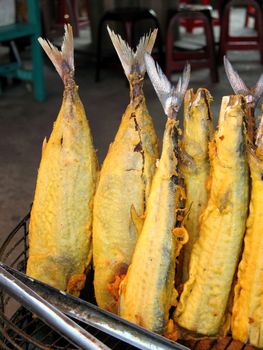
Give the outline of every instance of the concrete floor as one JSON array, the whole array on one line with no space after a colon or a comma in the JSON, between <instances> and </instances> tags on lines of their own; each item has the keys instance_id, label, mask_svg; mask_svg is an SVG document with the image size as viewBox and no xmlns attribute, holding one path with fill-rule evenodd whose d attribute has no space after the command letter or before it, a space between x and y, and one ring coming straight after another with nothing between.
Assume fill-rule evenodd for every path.
<instances>
[{"instance_id":1,"label":"concrete floor","mask_svg":"<svg viewBox=\"0 0 263 350\"><path fill-rule=\"evenodd\" d=\"M47 99L45 103L39 103L34 100L31 93L27 91L24 83L14 86L9 86L0 97L0 237L0 244L10 231L29 210L33 198L38 167L40 159L42 142L45 137L50 135L52 127L60 108L63 90L63 85L55 70L46 59L45 72ZM129 101L129 93L120 64L103 69L101 82L94 84L94 73L95 65L87 58L87 54L82 49L82 53L76 54L76 80L79 85L79 92L89 120L100 163L104 160L110 142L114 139L122 115ZM192 72L190 87L194 88L205 87L209 89L214 98L212 109L216 124L222 96L233 93L226 78L223 67L219 67L220 83L216 84L211 83L208 69L204 69ZM259 52L232 52L227 55L248 86L253 86L262 72L262 67L259 62ZM153 119L160 141L164 130L165 117L160 104L148 78L145 82L145 93L148 107ZM237 21L238 25L243 25L242 21ZM172 78L177 81L178 74ZM193 40L183 36L184 40Z\"/></svg>"}]
</instances>

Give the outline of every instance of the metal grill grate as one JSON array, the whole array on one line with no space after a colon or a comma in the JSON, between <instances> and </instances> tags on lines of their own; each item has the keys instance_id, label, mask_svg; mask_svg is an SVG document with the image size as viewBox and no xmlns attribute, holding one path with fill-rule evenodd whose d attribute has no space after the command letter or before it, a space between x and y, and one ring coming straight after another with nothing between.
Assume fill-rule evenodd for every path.
<instances>
[{"instance_id":1,"label":"metal grill grate","mask_svg":"<svg viewBox=\"0 0 263 350\"><path fill-rule=\"evenodd\" d=\"M44 323L2 290L0 290L0 349L7 350L63 350L74 350L78 349ZM28 224L30 215L28 214L9 235L0 249L0 261L1 261L21 272L25 272L27 259L28 247ZM205 339L198 341L182 341L182 344L194 350L252 350L253 347L232 340L231 337L216 339ZM81 326L100 340L110 348L116 350L131 350L136 348L126 343L81 322L78 322ZM87 279L89 284L92 285L92 277Z\"/></svg>"}]
</instances>

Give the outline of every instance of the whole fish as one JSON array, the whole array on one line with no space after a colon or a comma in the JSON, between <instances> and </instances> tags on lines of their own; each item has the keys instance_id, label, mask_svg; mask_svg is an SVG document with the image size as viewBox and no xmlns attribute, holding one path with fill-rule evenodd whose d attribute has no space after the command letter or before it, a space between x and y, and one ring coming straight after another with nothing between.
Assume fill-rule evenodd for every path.
<instances>
[{"instance_id":1,"label":"whole fish","mask_svg":"<svg viewBox=\"0 0 263 350\"><path fill-rule=\"evenodd\" d=\"M186 211L189 211L185 220L185 226L189 236L189 240L183 248L182 275L182 282L185 282L188 278L189 264L191 252L194 244L198 238L200 226L200 216L206 205L208 200L207 182L210 170L209 151L209 143L212 139L214 131L210 104L212 97L207 89L199 88L196 93L191 89L186 92L184 104L184 121L183 138L181 144L180 167L186 189Z\"/></svg>"},{"instance_id":2,"label":"whole fish","mask_svg":"<svg viewBox=\"0 0 263 350\"><path fill-rule=\"evenodd\" d=\"M248 342L259 348L263 348L263 303L262 299L263 287L263 263L262 259L263 253L263 241L262 237L263 221L262 213L263 207L263 183L262 179L263 169L263 131L260 127L258 135L260 139L260 143L255 149L250 148L248 157L251 177L252 182L251 191L250 210L246 230L243 255L238 270L238 280L234 290L234 300L232 312L231 325L232 335L234 339L247 343Z\"/></svg>"},{"instance_id":3,"label":"whole fish","mask_svg":"<svg viewBox=\"0 0 263 350\"><path fill-rule=\"evenodd\" d=\"M41 161L38 173L36 188L29 226L29 257L27 267L27 274L61 290L66 290L70 293L77 295L84 285L86 276L86 271L91 261L92 251L91 243L92 229L92 214L93 200L97 179L98 165L91 134L83 106L78 95L78 88L74 81L74 73L73 42L72 28L68 24L65 28L65 35L61 52L49 42L39 39L41 45L51 60L64 83L65 89L61 108L48 141L44 141Z\"/></svg>"},{"instance_id":4,"label":"whole fish","mask_svg":"<svg viewBox=\"0 0 263 350\"><path fill-rule=\"evenodd\" d=\"M94 284L96 301L101 308L116 313L119 294L119 284L126 273L131 260L136 242L141 229L153 176L155 171L155 164L158 157L158 143L151 117L147 109L143 92L143 84L145 71L144 52L151 52L157 33L157 29L141 39L135 53L118 35L108 29L111 38L130 84L130 102L124 114L114 141L110 146L108 153L102 166L99 182L94 201L93 239L94 255Z\"/></svg>"},{"instance_id":5,"label":"whole fish","mask_svg":"<svg viewBox=\"0 0 263 350\"><path fill-rule=\"evenodd\" d=\"M248 172L246 152L245 117L247 110L246 102L242 96L225 96L222 101L218 129L210 146L211 173L210 178L210 187L208 203L201 217L199 237L193 248L190 261L189 278L185 284L175 314L175 321L183 328L205 335L217 335L225 321L226 311L234 275L241 251L245 226L248 204Z\"/></svg>"},{"instance_id":6,"label":"whole fish","mask_svg":"<svg viewBox=\"0 0 263 350\"><path fill-rule=\"evenodd\" d=\"M175 288L175 281L176 259L183 245L187 241L188 237L186 230L181 226L179 218L181 211L180 203L183 199L183 191L179 185L178 160L178 137L179 133L177 115L186 91L190 76L190 65L185 68L183 79L179 81L176 89L171 85L159 67L155 65L151 56L147 53L145 60L148 73L155 89L164 107L165 112L168 117L164 132L162 153L153 181L146 211L146 218L140 236L136 245L132 261L125 278L121 284L120 293L120 316L149 330L162 334L167 326L170 308L176 304L177 292Z\"/></svg>"},{"instance_id":7,"label":"whole fish","mask_svg":"<svg viewBox=\"0 0 263 350\"><path fill-rule=\"evenodd\" d=\"M232 311L231 324L232 335L234 339L251 344L259 348L263 348L263 304L262 300L263 266L263 262L262 258L263 248L262 232L263 224L262 214L263 206L262 196L263 192L263 183L262 179L263 169L263 116L261 116L261 121L256 135L255 130L255 123L254 110L263 92L263 75L261 75L254 89L248 89L238 74L232 67L229 61L225 58L225 65L227 69L230 82L236 93L243 93L248 102L248 106L250 110L248 114L248 131L249 137L248 152L248 159L250 171L251 183L251 194L249 210L249 214L246 225L246 230L244 242L244 249L241 261L238 268L237 281L234 290L234 298ZM236 87L235 81L240 83Z\"/></svg>"}]
</instances>

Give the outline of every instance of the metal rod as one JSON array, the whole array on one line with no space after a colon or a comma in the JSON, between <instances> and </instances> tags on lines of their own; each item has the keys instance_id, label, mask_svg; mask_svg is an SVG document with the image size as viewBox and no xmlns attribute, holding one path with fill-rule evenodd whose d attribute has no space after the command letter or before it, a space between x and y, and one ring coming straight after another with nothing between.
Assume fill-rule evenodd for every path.
<instances>
[{"instance_id":1,"label":"metal rod","mask_svg":"<svg viewBox=\"0 0 263 350\"><path fill-rule=\"evenodd\" d=\"M89 350L110 350L107 346L102 343L92 335L77 324L52 305L15 277L4 269L4 267L0 265L0 286L23 305L29 309L45 322L61 334L66 337L68 341L74 345L76 345L82 349Z\"/></svg>"},{"instance_id":2,"label":"metal rod","mask_svg":"<svg viewBox=\"0 0 263 350\"><path fill-rule=\"evenodd\" d=\"M45 299L50 301L56 308L71 317L95 328L101 331L125 342L141 350L189 350L189 348L169 340L157 334L150 332L143 328L133 324L119 317L99 308L95 305L60 291L25 275L2 263L0 263L1 266L27 285Z\"/></svg>"},{"instance_id":3,"label":"metal rod","mask_svg":"<svg viewBox=\"0 0 263 350\"><path fill-rule=\"evenodd\" d=\"M20 67L21 65L22 67L22 63L20 55L17 48L16 44L14 40L11 40L10 42L11 48L13 52L14 56L16 60Z\"/></svg>"}]
</instances>

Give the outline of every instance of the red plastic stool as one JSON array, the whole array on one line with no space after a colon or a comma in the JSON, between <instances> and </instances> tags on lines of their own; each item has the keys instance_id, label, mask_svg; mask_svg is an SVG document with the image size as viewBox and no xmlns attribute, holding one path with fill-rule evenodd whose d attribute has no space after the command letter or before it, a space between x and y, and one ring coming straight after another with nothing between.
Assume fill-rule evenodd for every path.
<instances>
[{"instance_id":1,"label":"red plastic stool","mask_svg":"<svg viewBox=\"0 0 263 350\"><path fill-rule=\"evenodd\" d=\"M178 10L174 10L171 18L170 19L166 36L166 74L169 79L173 71L178 70L182 70L187 60L190 63L192 68L210 68L211 78L214 83L219 81L216 59L215 46L211 13L211 6L189 5L189 7L182 8ZM204 31L206 39L206 45L198 50L178 49L174 48L175 32L176 34L175 26L178 26L182 19L186 19L199 20L203 22Z\"/></svg>"},{"instance_id":2,"label":"red plastic stool","mask_svg":"<svg viewBox=\"0 0 263 350\"><path fill-rule=\"evenodd\" d=\"M255 30L257 28L257 24L255 18L255 13L256 11L254 7L250 5L248 5L246 11L245 23L245 27L248 27L249 25L249 20L250 18L254 19L254 28Z\"/></svg>"},{"instance_id":3,"label":"red plastic stool","mask_svg":"<svg viewBox=\"0 0 263 350\"><path fill-rule=\"evenodd\" d=\"M198 28L203 27L203 21L199 19L183 19L181 20L180 21L180 25L184 27L188 33L192 33L194 28ZM214 26L216 26L220 25L219 18L213 18L212 21ZM211 2L210 0L200 0L201 4L204 5L209 6ZM180 2L179 0L180 5L189 4L191 4L191 1L187 0L181 0ZM218 1L217 2L218 4Z\"/></svg>"},{"instance_id":4,"label":"red plastic stool","mask_svg":"<svg viewBox=\"0 0 263 350\"><path fill-rule=\"evenodd\" d=\"M228 0L225 4L222 10L221 27L220 41L219 48L219 59L221 63L223 58L227 51L232 50L259 50L260 54L260 60L263 65L263 17L261 1L253 0ZM255 20L257 24L257 36L230 36L229 27L230 18L230 14L231 8L241 5L246 7L250 6L254 8Z\"/></svg>"}]
</instances>

